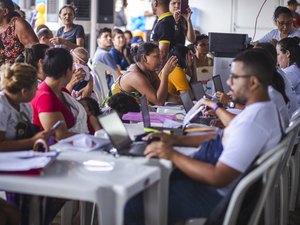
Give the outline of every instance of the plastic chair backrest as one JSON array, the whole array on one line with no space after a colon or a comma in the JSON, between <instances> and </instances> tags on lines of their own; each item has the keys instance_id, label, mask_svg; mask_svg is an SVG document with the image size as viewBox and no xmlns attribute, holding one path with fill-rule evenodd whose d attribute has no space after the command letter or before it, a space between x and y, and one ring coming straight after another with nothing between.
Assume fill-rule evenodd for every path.
<instances>
[{"instance_id":1,"label":"plastic chair backrest","mask_svg":"<svg viewBox=\"0 0 300 225\"><path fill-rule=\"evenodd\" d=\"M107 65L100 62L96 62L92 64L92 74L94 75L95 81L94 90L100 102L103 102L109 94L109 89L107 85L106 78L106 70L107 72L108 70L113 77L114 82L115 81L118 75L117 75L116 71L115 71Z\"/></svg>"}]
</instances>

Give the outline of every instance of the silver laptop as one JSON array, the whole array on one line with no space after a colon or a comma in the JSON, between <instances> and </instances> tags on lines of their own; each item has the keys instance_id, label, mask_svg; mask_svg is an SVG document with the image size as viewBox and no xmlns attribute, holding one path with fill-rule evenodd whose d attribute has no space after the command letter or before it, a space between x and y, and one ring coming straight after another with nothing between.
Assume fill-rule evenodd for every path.
<instances>
[{"instance_id":1,"label":"silver laptop","mask_svg":"<svg viewBox=\"0 0 300 225\"><path fill-rule=\"evenodd\" d=\"M144 151L147 144L146 142L133 142L130 138L128 133L123 123L119 117L119 115L114 111L110 112L112 113L102 116L98 116L98 120L103 128L106 132L110 139L112 144L117 151L118 154L121 155L140 156L144 156Z\"/></svg>"},{"instance_id":2,"label":"silver laptop","mask_svg":"<svg viewBox=\"0 0 300 225\"><path fill-rule=\"evenodd\" d=\"M191 86L196 100L199 100L205 96L206 96L206 95L203 85L201 81L198 81L191 84Z\"/></svg>"},{"instance_id":3,"label":"silver laptop","mask_svg":"<svg viewBox=\"0 0 300 225\"><path fill-rule=\"evenodd\" d=\"M194 104L191 97L190 96L189 92L187 91L182 93L181 92L180 97L182 102L185 110L186 112L186 113L190 111L190 110L194 105Z\"/></svg>"}]
</instances>

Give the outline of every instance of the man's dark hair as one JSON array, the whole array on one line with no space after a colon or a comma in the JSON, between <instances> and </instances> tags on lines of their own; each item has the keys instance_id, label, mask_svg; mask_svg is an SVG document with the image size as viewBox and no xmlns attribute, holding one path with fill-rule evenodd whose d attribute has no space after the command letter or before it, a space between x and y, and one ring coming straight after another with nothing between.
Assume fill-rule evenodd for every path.
<instances>
[{"instance_id":1,"label":"man's dark hair","mask_svg":"<svg viewBox=\"0 0 300 225\"><path fill-rule=\"evenodd\" d=\"M169 8L170 0L157 0L157 2L165 6L168 6Z\"/></svg>"},{"instance_id":2,"label":"man's dark hair","mask_svg":"<svg viewBox=\"0 0 300 225\"><path fill-rule=\"evenodd\" d=\"M73 62L73 58L68 50L67 50L63 48L51 48L46 51L45 56L43 63L43 70L46 76L51 77L55 79L59 79L60 78L66 74L68 69L72 70Z\"/></svg>"},{"instance_id":3,"label":"man's dark hair","mask_svg":"<svg viewBox=\"0 0 300 225\"><path fill-rule=\"evenodd\" d=\"M101 28L98 33L97 38L97 39L101 37L103 33L106 33L107 32L111 34L112 32L112 30L110 28L106 27L102 28Z\"/></svg>"},{"instance_id":4,"label":"man's dark hair","mask_svg":"<svg viewBox=\"0 0 300 225\"><path fill-rule=\"evenodd\" d=\"M244 67L244 69L247 75L249 75L257 77L263 87L267 88L272 82L275 68L273 59L270 54L265 51L261 49L252 49L243 52L236 56L236 58L232 61L235 62L242 62Z\"/></svg>"}]
</instances>

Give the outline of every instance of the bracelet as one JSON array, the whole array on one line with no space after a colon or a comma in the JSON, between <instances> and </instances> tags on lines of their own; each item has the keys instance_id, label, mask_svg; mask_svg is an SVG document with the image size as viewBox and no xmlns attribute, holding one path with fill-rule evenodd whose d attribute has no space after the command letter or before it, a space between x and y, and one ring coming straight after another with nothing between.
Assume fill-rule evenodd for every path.
<instances>
[{"instance_id":1,"label":"bracelet","mask_svg":"<svg viewBox=\"0 0 300 225\"><path fill-rule=\"evenodd\" d=\"M213 112L217 112L216 111L219 107L223 107L223 104L219 102L215 103L215 105L213 107Z\"/></svg>"}]
</instances>

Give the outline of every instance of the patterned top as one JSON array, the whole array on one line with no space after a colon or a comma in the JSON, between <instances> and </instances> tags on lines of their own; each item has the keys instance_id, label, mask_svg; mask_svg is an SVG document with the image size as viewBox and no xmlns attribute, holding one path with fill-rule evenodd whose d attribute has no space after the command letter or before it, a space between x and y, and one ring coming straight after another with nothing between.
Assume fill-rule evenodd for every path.
<instances>
[{"instance_id":1,"label":"patterned top","mask_svg":"<svg viewBox=\"0 0 300 225\"><path fill-rule=\"evenodd\" d=\"M14 63L15 60L24 50L25 49L23 45L15 34L15 23L17 19L17 17L13 17L10 22L9 25L6 30L1 33L0 34L0 65L7 63Z\"/></svg>"}]
</instances>

